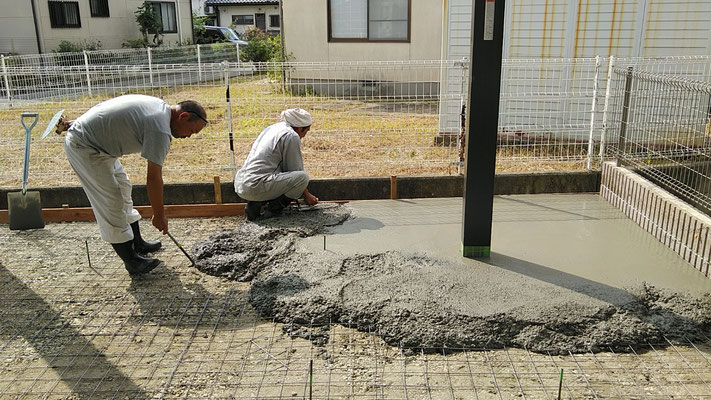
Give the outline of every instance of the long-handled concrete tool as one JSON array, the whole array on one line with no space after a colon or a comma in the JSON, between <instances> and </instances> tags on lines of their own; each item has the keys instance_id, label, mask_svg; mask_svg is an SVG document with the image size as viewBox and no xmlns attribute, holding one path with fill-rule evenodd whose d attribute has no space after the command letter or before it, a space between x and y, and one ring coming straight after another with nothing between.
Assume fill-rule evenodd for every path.
<instances>
[{"instance_id":1,"label":"long-handled concrete tool","mask_svg":"<svg viewBox=\"0 0 711 400\"><path fill-rule=\"evenodd\" d=\"M22 187L22 192L7 193L8 203L8 216L9 228L12 230L20 230L44 228L45 224L43 219L40 195L39 191L27 191L27 185L29 166L31 131L38 121L38 113L21 113L21 122L26 131ZM24 118L35 118L28 128Z\"/></svg>"},{"instance_id":2,"label":"long-handled concrete tool","mask_svg":"<svg viewBox=\"0 0 711 400\"><path fill-rule=\"evenodd\" d=\"M61 133L60 120L63 116L64 108L56 113L50 121L48 125L43 133L41 137L43 139L49 135L49 133L53 131L57 133Z\"/></svg>"},{"instance_id":3,"label":"long-handled concrete tool","mask_svg":"<svg viewBox=\"0 0 711 400\"><path fill-rule=\"evenodd\" d=\"M194 260L178 241L169 233L166 233L169 237L175 244L191 262L191 267L196 265Z\"/></svg>"}]
</instances>

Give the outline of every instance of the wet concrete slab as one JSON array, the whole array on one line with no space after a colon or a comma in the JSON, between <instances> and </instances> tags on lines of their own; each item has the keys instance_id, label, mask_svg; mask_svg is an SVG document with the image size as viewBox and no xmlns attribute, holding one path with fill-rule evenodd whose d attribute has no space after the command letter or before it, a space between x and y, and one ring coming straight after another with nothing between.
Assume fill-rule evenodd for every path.
<instances>
[{"instance_id":1,"label":"wet concrete slab","mask_svg":"<svg viewBox=\"0 0 711 400\"><path fill-rule=\"evenodd\" d=\"M325 327L337 323L366 332L376 332L386 343L412 350L436 351L442 349L518 347L539 352L629 351L639 343L667 343L705 340L711 333L711 282L597 195L516 195L495 197L492 249L491 258L469 259L460 256L461 228L461 199L362 201L329 208L290 210L280 217L242 223L196 245L197 268L206 273L251 282L248 301L262 317L284 323L285 332L324 346L330 337Z\"/></svg>"},{"instance_id":2,"label":"wet concrete slab","mask_svg":"<svg viewBox=\"0 0 711 400\"><path fill-rule=\"evenodd\" d=\"M592 194L548 194L495 196L490 258L468 259L460 257L462 198L381 200L357 201L349 203L354 217L342 224L328 229L327 234L308 237L299 243L309 252L323 251L325 238L326 251L342 255L371 254L392 251L423 253L433 258L449 260L474 266L488 265L547 282L569 279L620 288L635 286L645 283L652 286L697 295L711 292L711 280L698 271L598 195Z\"/></svg>"}]
</instances>

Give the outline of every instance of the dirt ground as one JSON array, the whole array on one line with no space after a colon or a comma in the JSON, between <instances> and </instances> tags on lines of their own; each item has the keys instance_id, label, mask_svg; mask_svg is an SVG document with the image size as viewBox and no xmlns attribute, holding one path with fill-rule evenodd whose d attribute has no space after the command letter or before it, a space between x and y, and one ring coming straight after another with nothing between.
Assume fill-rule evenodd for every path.
<instances>
[{"instance_id":1,"label":"dirt ground","mask_svg":"<svg viewBox=\"0 0 711 400\"><path fill-rule=\"evenodd\" d=\"M702 332L691 341L666 336L677 324L665 331L662 323L652 324L659 336L609 347L606 341L593 351L572 348L532 349L527 343L495 343L435 340L442 335L420 331L421 341L394 341L388 331L404 325L402 320L383 318L366 323L350 321L333 312L333 297L326 296L334 265L358 272L359 282L373 281L384 289L398 278L409 291L420 289L388 269L402 260L421 270L433 262L399 254L373 256L369 263L335 258L318 262L303 262L308 255L292 245L345 216L335 212L325 217L326 224L306 232L287 225L243 224L242 218L171 219L171 233L200 260L204 260L206 239L232 237L227 232L241 232L240 237L262 237L262 259L250 261L236 253L230 262L249 266L238 273L226 269L216 277L195 269L169 240L163 240L164 249L155 254L165 262L147 276L131 279L110 247L99 239L95 223L50 224L43 230L11 231L0 226L0 399L32 398L137 398L329 398L448 399L557 398L560 387L561 398L711 398L711 350L704 310L690 304L685 317L700 321ZM285 281L274 281L278 276L301 276L307 289L274 299L274 292L255 289L271 288L283 293ZM372 298L370 302L350 304L365 315L388 308L384 298ZM686 311L665 300L663 310L680 315ZM145 237L157 238L148 221L140 222ZM271 309L259 309L258 296L271 298ZM353 294L373 293L352 283L346 289ZM650 289L650 300L673 298ZM327 313L314 318L314 306ZM300 269L294 257L311 270ZM287 238L280 246L271 240Z\"/></svg>"}]
</instances>

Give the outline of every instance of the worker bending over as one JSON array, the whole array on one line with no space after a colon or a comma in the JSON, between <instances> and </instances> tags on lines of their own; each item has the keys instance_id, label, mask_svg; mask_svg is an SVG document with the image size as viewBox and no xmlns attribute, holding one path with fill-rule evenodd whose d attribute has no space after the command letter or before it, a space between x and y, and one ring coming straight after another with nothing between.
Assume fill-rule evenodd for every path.
<instances>
[{"instance_id":1,"label":"worker bending over","mask_svg":"<svg viewBox=\"0 0 711 400\"><path fill-rule=\"evenodd\" d=\"M186 138L201 131L207 123L206 111L199 103L190 100L171 105L158 98L142 95L124 95L97 104L75 120L61 123L60 130L68 129L64 144L66 154L90 202L99 227L101 238L110 243L123 261L128 272L133 275L149 272L159 264L160 260L144 256L161 248L161 241L146 241L141 238L139 227L140 214L133 207L131 182L118 158L123 155L137 153L147 160L147 171L146 188L153 213L152 224L164 234L168 233L168 221L164 211L162 166L173 138Z\"/></svg>"}]
</instances>

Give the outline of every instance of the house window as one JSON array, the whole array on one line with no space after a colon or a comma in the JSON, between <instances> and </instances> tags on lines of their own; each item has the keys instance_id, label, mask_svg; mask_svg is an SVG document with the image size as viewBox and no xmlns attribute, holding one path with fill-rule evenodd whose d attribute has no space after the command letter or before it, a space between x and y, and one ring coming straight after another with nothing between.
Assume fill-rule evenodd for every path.
<instances>
[{"instance_id":1,"label":"house window","mask_svg":"<svg viewBox=\"0 0 711 400\"><path fill-rule=\"evenodd\" d=\"M279 15L277 15L279 14L269 15L270 27L275 28L276 28L280 27L280 22Z\"/></svg>"},{"instance_id":2,"label":"house window","mask_svg":"<svg viewBox=\"0 0 711 400\"><path fill-rule=\"evenodd\" d=\"M151 2L152 7L153 7L157 17L161 22L162 26L161 33L177 33L176 15L175 8L175 3L171 2Z\"/></svg>"},{"instance_id":3,"label":"house window","mask_svg":"<svg viewBox=\"0 0 711 400\"><path fill-rule=\"evenodd\" d=\"M329 41L409 41L410 21L410 0L329 0L328 4L329 8L328 13Z\"/></svg>"},{"instance_id":4,"label":"house window","mask_svg":"<svg viewBox=\"0 0 711 400\"><path fill-rule=\"evenodd\" d=\"M48 1L51 28L77 28L81 27L78 1Z\"/></svg>"},{"instance_id":5,"label":"house window","mask_svg":"<svg viewBox=\"0 0 711 400\"><path fill-rule=\"evenodd\" d=\"M254 15L232 15L232 22L236 25L254 25Z\"/></svg>"},{"instance_id":6,"label":"house window","mask_svg":"<svg viewBox=\"0 0 711 400\"><path fill-rule=\"evenodd\" d=\"M109 11L108 0L90 0L90 9L92 17L109 17Z\"/></svg>"}]
</instances>

